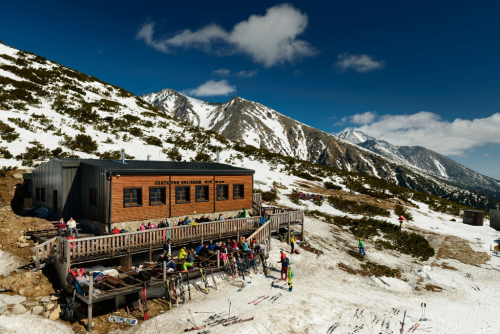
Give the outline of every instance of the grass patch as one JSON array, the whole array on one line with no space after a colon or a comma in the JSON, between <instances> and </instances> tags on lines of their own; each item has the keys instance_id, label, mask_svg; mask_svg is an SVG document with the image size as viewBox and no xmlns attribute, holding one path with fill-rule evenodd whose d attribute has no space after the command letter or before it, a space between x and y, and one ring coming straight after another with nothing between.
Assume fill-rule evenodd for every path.
<instances>
[{"instance_id":1,"label":"grass patch","mask_svg":"<svg viewBox=\"0 0 500 334\"><path fill-rule=\"evenodd\" d=\"M336 196L330 196L327 201L335 208L339 210L353 214L361 214L371 216L383 216L388 217L390 216L390 212L384 209L377 206L366 203L359 204L357 201L353 201Z\"/></svg>"},{"instance_id":2,"label":"grass patch","mask_svg":"<svg viewBox=\"0 0 500 334\"><path fill-rule=\"evenodd\" d=\"M376 240L376 246L383 249L392 249L404 254L410 255L423 261L427 260L435 254L434 250L426 239L422 236L413 232L400 231L398 226L392 224L386 221L367 217L359 218L353 218L330 215L317 211L307 211L306 214L310 217L323 220L327 223L336 225L340 227L347 227L352 234L357 238L370 239L376 237L384 238Z\"/></svg>"}]
</instances>

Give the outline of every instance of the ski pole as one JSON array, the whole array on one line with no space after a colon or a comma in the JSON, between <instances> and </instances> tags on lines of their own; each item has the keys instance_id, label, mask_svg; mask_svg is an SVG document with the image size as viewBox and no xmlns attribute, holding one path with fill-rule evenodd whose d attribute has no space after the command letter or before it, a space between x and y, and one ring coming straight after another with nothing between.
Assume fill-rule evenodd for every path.
<instances>
[{"instance_id":1,"label":"ski pole","mask_svg":"<svg viewBox=\"0 0 500 334\"><path fill-rule=\"evenodd\" d=\"M193 320L193 322L195 326L196 328L197 326L195 322L194 323L194 318L191 311L190 312L190 308L188 311L189 311Z\"/></svg>"},{"instance_id":2,"label":"ski pole","mask_svg":"<svg viewBox=\"0 0 500 334\"><path fill-rule=\"evenodd\" d=\"M256 329L259 334L263 334L256 328L255 324L253 327Z\"/></svg>"},{"instance_id":3,"label":"ski pole","mask_svg":"<svg viewBox=\"0 0 500 334\"><path fill-rule=\"evenodd\" d=\"M269 332L269 333L273 334L267 327L267 325L266 327L263 323L263 325Z\"/></svg>"},{"instance_id":4,"label":"ski pole","mask_svg":"<svg viewBox=\"0 0 500 334\"><path fill-rule=\"evenodd\" d=\"M231 306L231 302L228 298L229 306L229 313L228 318L230 318L230 310Z\"/></svg>"}]
</instances>

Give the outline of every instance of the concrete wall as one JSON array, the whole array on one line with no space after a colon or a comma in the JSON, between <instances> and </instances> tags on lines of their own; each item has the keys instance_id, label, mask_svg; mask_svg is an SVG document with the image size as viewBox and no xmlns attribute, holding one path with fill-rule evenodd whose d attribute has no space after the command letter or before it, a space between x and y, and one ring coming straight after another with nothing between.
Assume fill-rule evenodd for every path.
<instances>
[{"instance_id":1,"label":"concrete wall","mask_svg":"<svg viewBox=\"0 0 500 334\"><path fill-rule=\"evenodd\" d=\"M495 210L491 209L489 210L490 220L490 227L494 228L495 230L500 231L500 210Z\"/></svg>"}]
</instances>

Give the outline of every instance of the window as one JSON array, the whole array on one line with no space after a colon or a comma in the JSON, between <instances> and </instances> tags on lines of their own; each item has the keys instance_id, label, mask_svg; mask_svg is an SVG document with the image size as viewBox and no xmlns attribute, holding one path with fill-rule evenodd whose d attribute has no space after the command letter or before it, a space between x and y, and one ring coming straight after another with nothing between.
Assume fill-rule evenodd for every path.
<instances>
[{"instance_id":1,"label":"window","mask_svg":"<svg viewBox=\"0 0 500 334\"><path fill-rule=\"evenodd\" d=\"M159 187L155 188L150 188L149 191L150 205L162 205L166 204L166 188L164 187Z\"/></svg>"},{"instance_id":2,"label":"window","mask_svg":"<svg viewBox=\"0 0 500 334\"><path fill-rule=\"evenodd\" d=\"M242 184L236 184L234 185L233 186L233 199L243 199L244 197L244 185Z\"/></svg>"},{"instance_id":3,"label":"window","mask_svg":"<svg viewBox=\"0 0 500 334\"><path fill-rule=\"evenodd\" d=\"M188 187L176 187L176 203L189 203L190 201L190 188Z\"/></svg>"},{"instance_id":4,"label":"window","mask_svg":"<svg viewBox=\"0 0 500 334\"><path fill-rule=\"evenodd\" d=\"M36 188L35 199L36 201L40 201L40 188Z\"/></svg>"},{"instance_id":5,"label":"window","mask_svg":"<svg viewBox=\"0 0 500 334\"><path fill-rule=\"evenodd\" d=\"M228 185L217 185L217 200L227 200L229 199L228 194Z\"/></svg>"},{"instance_id":6,"label":"window","mask_svg":"<svg viewBox=\"0 0 500 334\"><path fill-rule=\"evenodd\" d=\"M207 186L197 186L196 189L196 202L201 202L210 200L209 199L209 187Z\"/></svg>"},{"instance_id":7,"label":"window","mask_svg":"<svg viewBox=\"0 0 500 334\"><path fill-rule=\"evenodd\" d=\"M91 188L90 191L90 205L97 206L97 189L93 188Z\"/></svg>"},{"instance_id":8,"label":"window","mask_svg":"<svg viewBox=\"0 0 500 334\"><path fill-rule=\"evenodd\" d=\"M45 202L46 201L45 192L45 188L41 188L40 191L40 200L41 202Z\"/></svg>"},{"instance_id":9,"label":"window","mask_svg":"<svg viewBox=\"0 0 500 334\"><path fill-rule=\"evenodd\" d=\"M130 189L124 189L124 207L128 207L141 206L142 204L142 188L132 188Z\"/></svg>"}]
</instances>

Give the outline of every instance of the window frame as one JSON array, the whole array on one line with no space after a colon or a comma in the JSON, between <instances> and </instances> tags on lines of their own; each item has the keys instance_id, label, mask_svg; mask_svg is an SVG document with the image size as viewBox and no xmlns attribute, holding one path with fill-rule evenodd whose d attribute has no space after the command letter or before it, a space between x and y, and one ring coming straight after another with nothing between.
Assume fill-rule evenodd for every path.
<instances>
[{"instance_id":1,"label":"window frame","mask_svg":"<svg viewBox=\"0 0 500 334\"><path fill-rule=\"evenodd\" d=\"M148 193L149 205L151 206L166 205L166 187L164 186L150 186L149 189ZM152 202L151 199L151 190L153 189L159 189L161 190L162 200L161 202Z\"/></svg>"},{"instance_id":2,"label":"window frame","mask_svg":"<svg viewBox=\"0 0 500 334\"><path fill-rule=\"evenodd\" d=\"M176 186L175 189L175 200L176 204L182 204L191 203L191 198L190 193L191 187L189 186L184 185L182 186ZM187 200L178 200L177 195L177 190L182 188L186 188L187 190Z\"/></svg>"},{"instance_id":3,"label":"window frame","mask_svg":"<svg viewBox=\"0 0 500 334\"><path fill-rule=\"evenodd\" d=\"M143 200L142 199L142 191L143 187L124 187L123 190L123 206L124 208L135 207L141 207L142 205ZM137 198L138 202L137 204L132 204L126 203L126 198L125 194L127 190L138 190L138 194ZM132 195L131 198L132 200Z\"/></svg>"},{"instance_id":4,"label":"window frame","mask_svg":"<svg viewBox=\"0 0 500 334\"><path fill-rule=\"evenodd\" d=\"M89 201L89 205L93 206L97 206L97 188L90 188L90 194Z\"/></svg>"},{"instance_id":5,"label":"window frame","mask_svg":"<svg viewBox=\"0 0 500 334\"><path fill-rule=\"evenodd\" d=\"M245 193L245 188L243 183L239 183L241 184L233 184L233 199L244 199ZM241 186L241 196L237 197L234 195L236 195L235 192L237 186Z\"/></svg>"},{"instance_id":6,"label":"window frame","mask_svg":"<svg viewBox=\"0 0 500 334\"><path fill-rule=\"evenodd\" d=\"M46 188L40 188L40 201L42 202L46 202Z\"/></svg>"},{"instance_id":7,"label":"window frame","mask_svg":"<svg viewBox=\"0 0 500 334\"><path fill-rule=\"evenodd\" d=\"M216 192L217 196L217 201L222 201L229 200L229 184L217 184ZM222 197L219 197L219 187L226 187L227 195L227 197L226 198Z\"/></svg>"},{"instance_id":8,"label":"window frame","mask_svg":"<svg viewBox=\"0 0 500 334\"><path fill-rule=\"evenodd\" d=\"M209 194L210 192L210 187L207 185L202 185L200 186L196 186L195 189L195 201L198 202L209 202L210 198ZM205 195L206 199L198 199L198 189L200 188L206 188Z\"/></svg>"}]
</instances>

